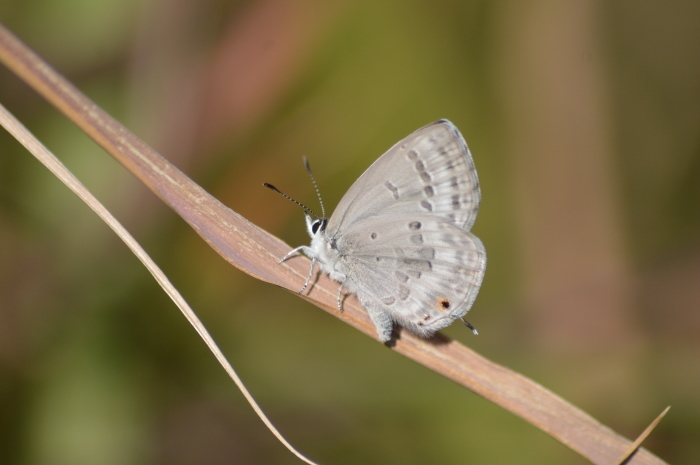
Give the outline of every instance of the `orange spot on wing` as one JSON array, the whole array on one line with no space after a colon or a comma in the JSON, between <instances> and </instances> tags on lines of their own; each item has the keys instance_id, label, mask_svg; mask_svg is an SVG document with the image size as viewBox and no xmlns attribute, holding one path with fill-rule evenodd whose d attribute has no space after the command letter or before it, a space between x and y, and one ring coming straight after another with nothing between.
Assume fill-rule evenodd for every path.
<instances>
[{"instance_id":1,"label":"orange spot on wing","mask_svg":"<svg viewBox=\"0 0 700 465\"><path fill-rule=\"evenodd\" d=\"M451 306L450 302L448 299L444 298L439 298L437 304L437 309L441 311L449 310Z\"/></svg>"}]
</instances>

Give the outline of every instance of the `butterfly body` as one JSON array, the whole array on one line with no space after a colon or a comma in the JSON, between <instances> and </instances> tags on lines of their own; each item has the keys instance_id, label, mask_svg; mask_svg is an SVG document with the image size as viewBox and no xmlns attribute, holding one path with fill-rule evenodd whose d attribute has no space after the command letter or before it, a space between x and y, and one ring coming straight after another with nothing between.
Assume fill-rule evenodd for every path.
<instances>
[{"instance_id":1,"label":"butterfly body","mask_svg":"<svg viewBox=\"0 0 700 465\"><path fill-rule=\"evenodd\" d=\"M485 250L480 240L469 231L475 219L480 200L478 179L468 148L457 128L448 121L442 120L418 130L398 143L382 156L355 182L342 199L330 219L306 217L307 228L312 239L311 244L297 249L312 259L312 271L315 264L350 293L356 295L368 313L382 342L390 341L394 322L423 337L428 337L465 315L472 306L482 281L486 262Z\"/></svg>"}]
</instances>

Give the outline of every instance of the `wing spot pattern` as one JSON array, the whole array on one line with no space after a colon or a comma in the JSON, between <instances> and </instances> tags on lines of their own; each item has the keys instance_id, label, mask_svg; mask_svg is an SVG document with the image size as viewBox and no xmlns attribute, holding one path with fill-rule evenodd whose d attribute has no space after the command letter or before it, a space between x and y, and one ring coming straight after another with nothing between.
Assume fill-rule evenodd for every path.
<instances>
[{"instance_id":1,"label":"wing spot pattern","mask_svg":"<svg viewBox=\"0 0 700 465\"><path fill-rule=\"evenodd\" d=\"M402 282L407 282L409 278L409 276L399 271L395 271L395 276ZM409 275L410 273L411 269L410 271L409 269Z\"/></svg>"},{"instance_id":2,"label":"wing spot pattern","mask_svg":"<svg viewBox=\"0 0 700 465\"><path fill-rule=\"evenodd\" d=\"M421 223L417 221L413 221L408 224L409 229L414 231L419 230L421 229L422 225Z\"/></svg>"},{"instance_id":3,"label":"wing spot pattern","mask_svg":"<svg viewBox=\"0 0 700 465\"><path fill-rule=\"evenodd\" d=\"M428 247L426 247L419 250L418 254L421 258L425 259L430 260L435 258L435 249Z\"/></svg>"},{"instance_id":4,"label":"wing spot pattern","mask_svg":"<svg viewBox=\"0 0 700 465\"><path fill-rule=\"evenodd\" d=\"M388 306L393 305L396 301L397 300L393 297L387 297L382 299L382 303Z\"/></svg>"},{"instance_id":5,"label":"wing spot pattern","mask_svg":"<svg viewBox=\"0 0 700 465\"><path fill-rule=\"evenodd\" d=\"M434 188L431 186L429 185L424 187L424 192L427 197L432 197L434 194Z\"/></svg>"},{"instance_id":6,"label":"wing spot pattern","mask_svg":"<svg viewBox=\"0 0 700 465\"><path fill-rule=\"evenodd\" d=\"M415 279L420 279L420 278L422 274L420 271L414 270L407 270L407 274L411 277Z\"/></svg>"},{"instance_id":7,"label":"wing spot pattern","mask_svg":"<svg viewBox=\"0 0 700 465\"><path fill-rule=\"evenodd\" d=\"M430 212L432 212L433 208L433 205L429 202L426 200L422 200L420 203L421 207Z\"/></svg>"},{"instance_id":8,"label":"wing spot pattern","mask_svg":"<svg viewBox=\"0 0 700 465\"><path fill-rule=\"evenodd\" d=\"M415 234L410 236L410 242L418 245L423 244L424 240L422 234Z\"/></svg>"},{"instance_id":9,"label":"wing spot pattern","mask_svg":"<svg viewBox=\"0 0 700 465\"><path fill-rule=\"evenodd\" d=\"M372 232L370 235L370 238L373 240L377 238L377 234L376 232Z\"/></svg>"},{"instance_id":10,"label":"wing spot pattern","mask_svg":"<svg viewBox=\"0 0 700 465\"><path fill-rule=\"evenodd\" d=\"M419 157L416 151L414 150L410 150L407 154L408 159L412 161Z\"/></svg>"},{"instance_id":11,"label":"wing spot pattern","mask_svg":"<svg viewBox=\"0 0 700 465\"><path fill-rule=\"evenodd\" d=\"M431 175L427 172L425 168L425 164L421 160L417 160L414 165L414 167L423 181L423 182L428 183L432 180L432 179Z\"/></svg>"},{"instance_id":12,"label":"wing spot pattern","mask_svg":"<svg viewBox=\"0 0 700 465\"><path fill-rule=\"evenodd\" d=\"M392 194L395 200L399 200L399 195L398 188L390 182L386 181L384 185Z\"/></svg>"},{"instance_id":13,"label":"wing spot pattern","mask_svg":"<svg viewBox=\"0 0 700 465\"><path fill-rule=\"evenodd\" d=\"M432 271L432 264L429 260L425 260L408 258L404 258L400 260L404 265L410 268L407 272L410 276L411 271L428 272Z\"/></svg>"},{"instance_id":14,"label":"wing spot pattern","mask_svg":"<svg viewBox=\"0 0 700 465\"><path fill-rule=\"evenodd\" d=\"M443 242L452 247L456 247L457 245L454 238L454 234L446 233L442 235L441 240Z\"/></svg>"},{"instance_id":15,"label":"wing spot pattern","mask_svg":"<svg viewBox=\"0 0 700 465\"><path fill-rule=\"evenodd\" d=\"M405 301L410 296L410 292L409 288L403 285L399 285L399 296L400 300Z\"/></svg>"}]
</instances>

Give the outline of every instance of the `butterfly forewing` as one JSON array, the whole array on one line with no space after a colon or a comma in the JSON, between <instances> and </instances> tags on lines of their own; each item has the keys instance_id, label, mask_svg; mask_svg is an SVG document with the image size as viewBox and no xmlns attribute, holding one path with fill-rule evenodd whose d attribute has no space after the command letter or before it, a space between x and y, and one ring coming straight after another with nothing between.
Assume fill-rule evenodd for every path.
<instances>
[{"instance_id":1,"label":"butterfly forewing","mask_svg":"<svg viewBox=\"0 0 700 465\"><path fill-rule=\"evenodd\" d=\"M344 231L356 223L372 217L411 214L430 214L444 219L468 230L474 222L480 201L478 178L467 145L457 129L449 122L443 120L424 127L399 142L381 157L356 181L343 198L329 221L327 232L331 238L339 231Z\"/></svg>"}]
</instances>

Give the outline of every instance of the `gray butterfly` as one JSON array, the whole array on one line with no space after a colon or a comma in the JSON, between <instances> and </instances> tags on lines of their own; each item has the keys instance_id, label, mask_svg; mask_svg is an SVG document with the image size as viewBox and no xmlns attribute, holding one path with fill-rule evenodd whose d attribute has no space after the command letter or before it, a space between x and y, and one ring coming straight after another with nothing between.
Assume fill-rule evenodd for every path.
<instances>
[{"instance_id":1,"label":"gray butterfly","mask_svg":"<svg viewBox=\"0 0 700 465\"><path fill-rule=\"evenodd\" d=\"M284 261L300 251L312 259L310 273L302 293L310 281L316 264L335 281L341 283L338 296L339 309L343 288L356 296L367 311L382 342L390 341L394 322L420 336L429 337L459 318L471 327L463 318L474 302L483 278L486 262L485 250L480 240L469 231L475 221L480 201L480 190L476 171L467 145L457 128L447 120L441 120L420 129L399 142L372 164L349 189L330 218L312 218L307 209L306 222L312 245L298 247L281 260Z\"/></svg>"}]
</instances>

